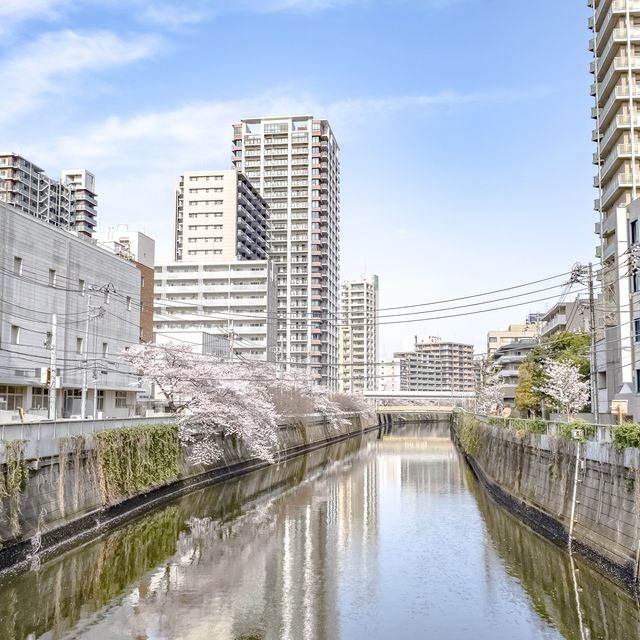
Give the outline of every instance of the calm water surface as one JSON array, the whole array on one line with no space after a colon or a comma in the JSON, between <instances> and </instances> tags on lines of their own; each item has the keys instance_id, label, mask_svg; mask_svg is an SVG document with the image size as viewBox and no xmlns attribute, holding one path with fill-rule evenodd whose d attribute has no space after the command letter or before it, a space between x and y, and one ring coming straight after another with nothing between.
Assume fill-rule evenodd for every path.
<instances>
[{"instance_id":1,"label":"calm water surface","mask_svg":"<svg viewBox=\"0 0 640 640\"><path fill-rule=\"evenodd\" d=\"M585 566L575 566L563 552L531 532L490 501L464 465L449 439L447 425L415 425L397 429L391 437L354 439L233 482L198 491L99 540L22 573L0 579L0 636L2 640L83 638L93 640L328 639L528 639L627 640L640 638L638 603Z\"/></svg>"}]
</instances>

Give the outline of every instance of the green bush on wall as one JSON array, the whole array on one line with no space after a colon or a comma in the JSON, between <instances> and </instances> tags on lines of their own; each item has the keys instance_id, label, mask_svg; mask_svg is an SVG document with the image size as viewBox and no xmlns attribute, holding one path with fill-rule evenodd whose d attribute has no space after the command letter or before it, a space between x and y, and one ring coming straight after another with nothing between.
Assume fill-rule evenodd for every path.
<instances>
[{"instance_id":1,"label":"green bush on wall","mask_svg":"<svg viewBox=\"0 0 640 640\"><path fill-rule=\"evenodd\" d=\"M557 427L559 435L567 439L573 439L573 431L576 429L581 429L583 433L582 437L580 439L581 442L585 442L589 439L595 437L597 429L595 425L592 425L580 420L575 420L571 422L558 424Z\"/></svg>"},{"instance_id":2,"label":"green bush on wall","mask_svg":"<svg viewBox=\"0 0 640 640\"><path fill-rule=\"evenodd\" d=\"M617 426L613 428L613 438L614 446L619 450L630 447L640 448L640 424L634 423L628 423Z\"/></svg>"},{"instance_id":3,"label":"green bush on wall","mask_svg":"<svg viewBox=\"0 0 640 640\"><path fill-rule=\"evenodd\" d=\"M107 430L96 433L97 449L97 466L103 501L110 502L135 494L150 488L170 483L178 478L180 447L176 425L164 424L160 425L149 425Z\"/></svg>"},{"instance_id":4,"label":"green bush on wall","mask_svg":"<svg viewBox=\"0 0 640 640\"><path fill-rule=\"evenodd\" d=\"M477 456L479 450L481 430L481 425L478 419L472 416L461 414L460 442L465 452L473 456Z\"/></svg>"}]
</instances>

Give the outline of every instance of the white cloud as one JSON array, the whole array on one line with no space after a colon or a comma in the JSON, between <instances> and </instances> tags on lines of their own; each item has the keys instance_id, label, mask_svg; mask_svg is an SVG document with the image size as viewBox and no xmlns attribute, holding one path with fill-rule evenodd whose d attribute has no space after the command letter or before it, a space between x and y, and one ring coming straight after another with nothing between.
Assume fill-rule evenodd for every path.
<instances>
[{"instance_id":1,"label":"white cloud","mask_svg":"<svg viewBox=\"0 0 640 640\"><path fill-rule=\"evenodd\" d=\"M162 43L157 37L145 35L124 39L108 31L104 31L82 34L68 30L57 32L45 33L35 40L0 60L0 84L3 88L3 94L7 97L0 112L0 122L7 122L33 109L49 96L69 92L74 79L89 71L98 71L150 57L160 49Z\"/></svg>"},{"instance_id":2,"label":"white cloud","mask_svg":"<svg viewBox=\"0 0 640 640\"><path fill-rule=\"evenodd\" d=\"M357 125L368 121L362 116L405 109L440 109L461 105L486 103L520 98L529 94L500 92L480 94L447 93L430 95L324 102L310 95L301 95L290 90L237 100L193 103L171 110L146 113L127 117L111 117L99 123L75 128L73 134L51 138L46 141L21 146L19 150L53 174L65 166L83 166L96 173L100 197L99 222L103 227L127 220L157 238L160 258L166 258L172 232L172 191L181 171L229 167L231 159L230 146L232 124L242 117L305 113L329 119L339 140L343 131L349 130L351 136Z\"/></svg>"},{"instance_id":3,"label":"white cloud","mask_svg":"<svg viewBox=\"0 0 640 640\"><path fill-rule=\"evenodd\" d=\"M32 19L53 19L58 17L61 11L71 4L71 0L2 0L0 3L0 33L8 32L13 25Z\"/></svg>"}]
</instances>

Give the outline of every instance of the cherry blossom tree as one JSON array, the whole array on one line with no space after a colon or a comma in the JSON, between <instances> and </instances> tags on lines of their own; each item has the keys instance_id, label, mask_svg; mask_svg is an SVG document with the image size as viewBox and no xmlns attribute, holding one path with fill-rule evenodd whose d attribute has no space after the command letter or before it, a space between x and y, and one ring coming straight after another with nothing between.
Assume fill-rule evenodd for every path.
<instances>
[{"instance_id":1,"label":"cherry blossom tree","mask_svg":"<svg viewBox=\"0 0 640 640\"><path fill-rule=\"evenodd\" d=\"M132 347L123 355L137 371L143 381L155 384L167 400L170 410L176 410L180 440L190 445L190 461L197 463L213 463L223 455L222 440L226 437L236 437L240 439L250 454L266 460L273 461L278 442L278 414L268 389L250 367L243 367L233 362L194 353L188 345L161 345L149 344Z\"/></svg>"},{"instance_id":2,"label":"cherry blossom tree","mask_svg":"<svg viewBox=\"0 0 640 640\"><path fill-rule=\"evenodd\" d=\"M573 364L567 362L548 360L544 366L544 372L546 376L546 382L539 390L553 399L558 405L569 421L572 414L576 413L588 403L590 395L590 385L588 381L582 380L578 367Z\"/></svg>"},{"instance_id":3,"label":"cherry blossom tree","mask_svg":"<svg viewBox=\"0 0 640 640\"><path fill-rule=\"evenodd\" d=\"M496 376L487 380L486 384L480 390L477 397L477 405L478 411L482 414L497 414L501 412L504 406L504 386Z\"/></svg>"},{"instance_id":4,"label":"cherry blossom tree","mask_svg":"<svg viewBox=\"0 0 640 640\"><path fill-rule=\"evenodd\" d=\"M278 445L279 423L286 419L299 418L309 414L321 414L335 429L348 424L345 410L362 412L371 410L365 401L341 397L316 383L306 369L294 367L279 373L271 363L238 360L232 361L195 353L188 344L145 344L129 348L123 355L144 382L153 383L167 400L168 408L176 413L181 441L189 445L191 462L211 464L222 457L224 437L234 437L239 439L251 455L272 462Z\"/></svg>"}]
</instances>

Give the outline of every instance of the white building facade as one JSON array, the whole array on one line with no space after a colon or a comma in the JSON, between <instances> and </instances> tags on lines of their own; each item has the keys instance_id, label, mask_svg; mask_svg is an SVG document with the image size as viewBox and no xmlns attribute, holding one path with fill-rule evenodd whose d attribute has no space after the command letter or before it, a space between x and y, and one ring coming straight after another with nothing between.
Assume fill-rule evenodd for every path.
<instances>
[{"instance_id":1,"label":"white building facade","mask_svg":"<svg viewBox=\"0 0 640 640\"><path fill-rule=\"evenodd\" d=\"M56 417L81 416L83 394L85 401L85 416L120 417L134 416L137 378L120 357L123 350L139 342L139 319L140 273L131 263L97 247L93 241L57 228L0 202L0 236L3 240L0 275L0 420L7 421L40 419L48 416L49 392L56 388Z\"/></svg>"},{"instance_id":2,"label":"white building facade","mask_svg":"<svg viewBox=\"0 0 640 640\"><path fill-rule=\"evenodd\" d=\"M360 280L343 282L341 288L340 321L338 368L339 373L338 388L342 393L360 393L377 390L378 340L378 292L379 286L378 277L374 275Z\"/></svg>"},{"instance_id":3,"label":"white building facade","mask_svg":"<svg viewBox=\"0 0 640 640\"><path fill-rule=\"evenodd\" d=\"M337 389L339 264L340 215L340 173L339 148L329 123L309 116L280 117L244 119L233 127L232 162L258 189L269 205L272 223L271 254L276 270L278 304L277 348L280 360L290 366L305 367L319 383L333 389Z\"/></svg>"},{"instance_id":4,"label":"white building facade","mask_svg":"<svg viewBox=\"0 0 640 640\"><path fill-rule=\"evenodd\" d=\"M257 190L240 171L231 170L188 172L182 175L176 188L175 211L175 261L204 262L214 260L264 260L268 258L269 236L269 211L265 201Z\"/></svg>"},{"instance_id":5,"label":"white building facade","mask_svg":"<svg viewBox=\"0 0 640 640\"><path fill-rule=\"evenodd\" d=\"M613 399L626 399L630 401L629 412L637 419L640 414L640 365L637 356L635 329L638 291L631 273L630 247L638 242L637 231L630 228L634 211L630 206L640 196L640 65L637 60L640 49L640 4L634 0L587 0L593 12L588 22L593 35L588 46L593 53L591 94L595 102L591 115L595 122L592 138L597 146L593 156L596 172L593 183L598 192L594 207L598 215L595 230L599 240L595 255L601 260L602 303L604 316L604 338L598 345L597 379L600 413L606 413Z\"/></svg>"},{"instance_id":6,"label":"white building facade","mask_svg":"<svg viewBox=\"0 0 640 640\"><path fill-rule=\"evenodd\" d=\"M275 276L271 262L267 260L236 260L228 262L205 263L177 262L155 266L154 329L157 341L165 331L203 331L229 337L232 353L239 358L274 361L276 354Z\"/></svg>"},{"instance_id":7,"label":"white building facade","mask_svg":"<svg viewBox=\"0 0 640 640\"><path fill-rule=\"evenodd\" d=\"M97 209L97 199L94 175L85 169L63 170L61 180L52 179L45 174L43 169L18 154L10 152L0 154L0 200L27 214L64 229L75 231L81 235L91 237L96 227Z\"/></svg>"}]
</instances>

